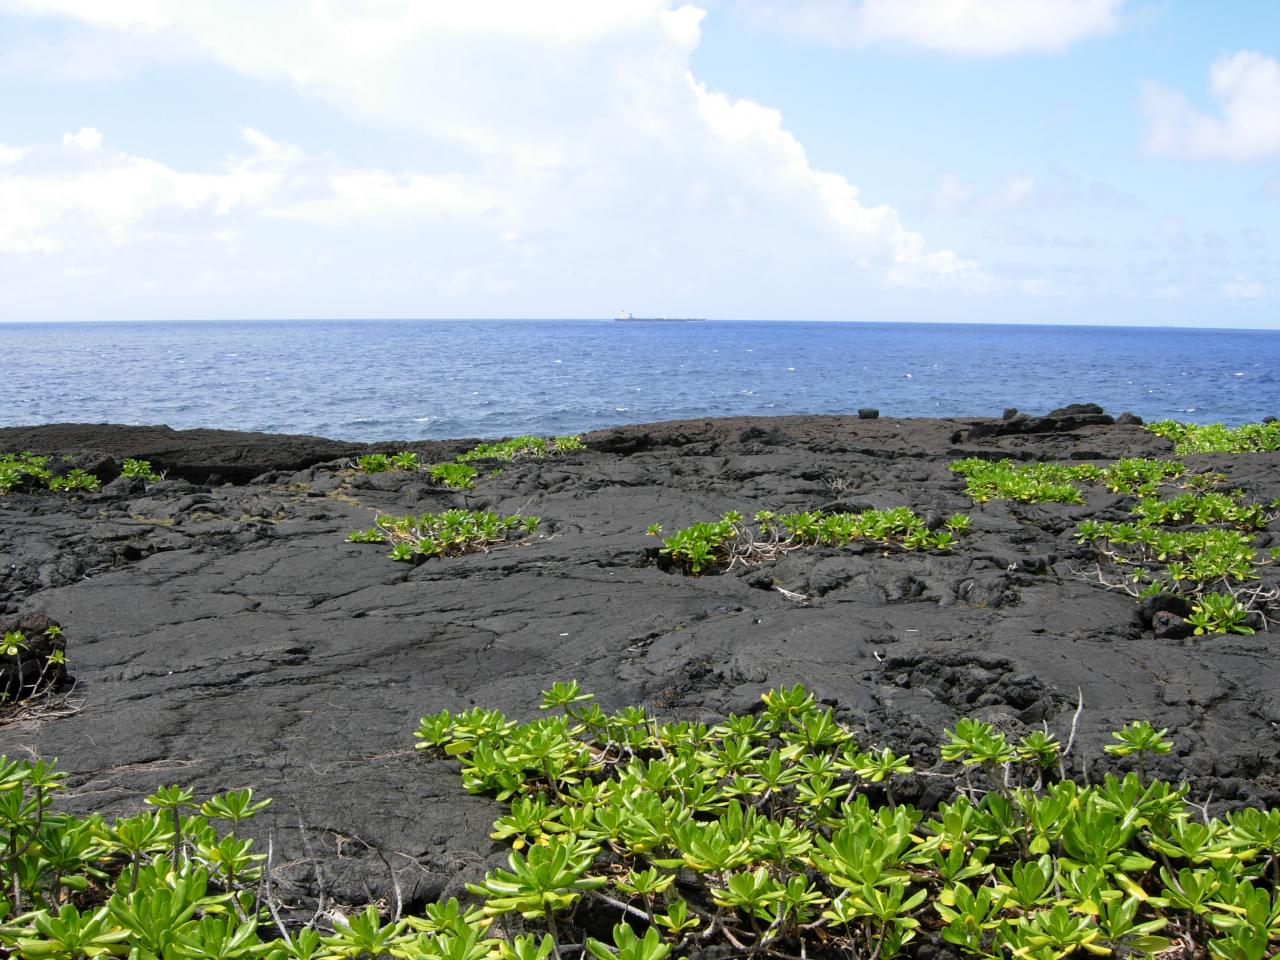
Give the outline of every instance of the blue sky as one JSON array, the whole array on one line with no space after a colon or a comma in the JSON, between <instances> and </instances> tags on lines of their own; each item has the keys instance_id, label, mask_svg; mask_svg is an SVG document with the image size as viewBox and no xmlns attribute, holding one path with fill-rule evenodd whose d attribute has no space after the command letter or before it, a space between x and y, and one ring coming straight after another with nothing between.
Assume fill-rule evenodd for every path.
<instances>
[{"instance_id":1,"label":"blue sky","mask_svg":"<svg viewBox=\"0 0 1280 960\"><path fill-rule=\"evenodd\" d=\"M228 0L214 5L154 0L0 0L0 320L255 317L606 317L621 311L728 318L1148 324L1280 328L1280 3L1125 0L707 0L700 7L650 0L422 4L406 0Z\"/></svg>"}]
</instances>

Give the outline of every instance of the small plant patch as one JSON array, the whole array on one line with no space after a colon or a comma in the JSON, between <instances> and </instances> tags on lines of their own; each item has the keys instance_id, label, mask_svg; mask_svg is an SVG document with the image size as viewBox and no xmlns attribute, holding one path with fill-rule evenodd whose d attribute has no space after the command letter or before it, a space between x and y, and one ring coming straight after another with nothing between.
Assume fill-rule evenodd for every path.
<instances>
[{"instance_id":1,"label":"small plant patch","mask_svg":"<svg viewBox=\"0 0 1280 960\"><path fill-rule=\"evenodd\" d=\"M163 475L156 473L148 460L127 458L122 463L121 474L126 477L141 479L148 482L154 482L163 479Z\"/></svg>"},{"instance_id":2,"label":"small plant patch","mask_svg":"<svg viewBox=\"0 0 1280 960\"><path fill-rule=\"evenodd\" d=\"M18 490L45 487L53 475L49 467L49 457L37 455L27 452L0 454L0 494L6 494Z\"/></svg>"},{"instance_id":3,"label":"small plant patch","mask_svg":"<svg viewBox=\"0 0 1280 960\"><path fill-rule=\"evenodd\" d=\"M358 456L355 460L355 467L359 472L373 474L386 472L392 470L392 459L390 455L379 453Z\"/></svg>"},{"instance_id":4,"label":"small plant patch","mask_svg":"<svg viewBox=\"0 0 1280 960\"><path fill-rule=\"evenodd\" d=\"M422 468L417 454L411 451L402 451L395 454L374 453L359 456L355 458L355 467L359 472L371 474L388 472L393 470L408 471L416 471Z\"/></svg>"},{"instance_id":5,"label":"small plant patch","mask_svg":"<svg viewBox=\"0 0 1280 960\"><path fill-rule=\"evenodd\" d=\"M1159 487L1183 476L1187 472L1184 464L1177 461L1141 458L1125 458L1116 461L1103 468L1097 481L1112 493L1148 496L1154 494Z\"/></svg>"},{"instance_id":6,"label":"small plant patch","mask_svg":"<svg viewBox=\"0 0 1280 960\"><path fill-rule=\"evenodd\" d=\"M64 475L50 477L48 481L48 487L51 491L67 493L76 492L94 492L100 489L101 484L98 477L79 468L74 468Z\"/></svg>"},{"instance_id":7,"label":"small plant patch","mask_svg":"<svg viewBox=\"0 0 1280 960\"><path fill-rule=\"evenodd\" d=\"M437 485L455 489L470 489L474 488L477 471L471 466L453 461L432 465L424 468L415 452L403 451L396 454L368 454L355 458L356 469L363 473L372 474L388 472L393 470L420 473L424 472L431 482Z\"/></svg>"},{"instance_id":8,"label":"small plant patch","mask_svg":"<svg viewBox=\"0 0 1280 960\"><path fill-rule=\"evenodd\" d=\"M539 524L538 517L515 515L502 516L493 512L455 509L441 512L399 517L381 515L376 518L374 527L349 534L346 540L357 543L384 543L392 545L389 559L406 562L420 562L432 557L454 556L477 551L486 551L492 546L524 539L535 533Z\"/></svg>"},{"instance_id":9,"label":"small plant patch","mask_svg":"<svg viewBox=\"0 0 1280 960\"><path fill-rule=\"evenodd\" d=\"M1258 423L1245 424L1234 428L1219 424L1198 425L1170 420L1163 420L1147 425L1147 429L1159 436L1173 441L1177 454L1245 453L1266 452L1280 450L1280 422Z\"/></svg>"},{"instance_id":10,"label":"small plant patch","mask_svg":"<svg viewBox=\"0 0 1280 960\"><path fill-rule=\"evenodd\" d=\"M100 815L78 817L53 810L53 798L64 786L65 775L49 762L0 758L0 848L5 854L0 869L6 895L0 942L6 956L60 960L113 956L145 958L267 958L277 960L322 954L297 952L295 939L264 942L261 935L272 927L267 901L260 899L263 855L253 851L253 842L219 830L211 821L224 820L236 826L265 807L271 801L254 800L252 789L227 792L198 803L191 792L175 786L161 788L146 800L150 810L108 821ZM335 925L333 943L349 946L350 936ZM325 957L355 956L335 950Z\"/></svg>"},{"instance_id":11,"label":"small plant patch","mask_svg":"<svg viewBox=\"0 0 1280 960\"><path fill-rule=\"evenodd\" d=\"M57 474L50 465L50 457L25 452L0 454L0 496L18 490L31 492L42 488L61 493L92 492L100 490L100 479L80 468L72 468L64 474Z\"/></svg>"},{"instance_id":12,"label":"small plant patch","mask_svg":"<svg viewBox=\"0 0 1280 960\"><path fill-rule=\"evenodd\" d=\"M1280 903L1274 867L1280 851L1280 810L1245 809L1216 820L1187 804L1187 788L1145 778L1145 757L1170 752L1168 733L1140 721L1116 732L1107 753L1136 760L1140 771L1082 786L1063 776L1063 746L1045 730L1012 741L985 722L965 718L943 733L942 762L929 773L951 781L953 796L930 811L894 801L894 783L913 773L914 760L864 743L800 685L764 693L762 710L711 724L660 720L637 706L607 714L573 681L543 691L543 717L520 724L483 707L421 718L418 749L459 760L465 789L504 803L491 836L512 845L507 864L467 887L481 901L468 922L478 939L489 921L519 913L527 932L512 950L527 960L549 956L583 940L595 960L657 960L697 953L744 957L892 960L928 939L963 957L1053 960L1070 956L1268 958L1280 947ZM603 915L616 917L609 945L592 936Z\"/></svg>"},{"instance_id":13,"label":"small plant patch","mask_svg":"<svg viewBox=\"0 0 1280 960\"><path fill-rule=\"evenodd\" d=\"M1266 623L1266 611L1280 596L1280 591L1260 582L1260 569L1280 559L1280 548L1261 553L1254 545L1255 534L1276 518L1276 514L1258 504L1246 503L1238 490L1228 494L1214 492L1188 493L1166 500L1148 496L1134 505L1132 522L1085 521L1076 528L1076 540L1093 545L1107 569L1100 564L1091 578L1102 585L1142 598L1170 593L1189 597L1194 611L1188 619L1197 635L1219 633L1252 633L1251 614L1256 611Z\"/></svg>"},{"instance_id":14,"label":"small plant patch","mask_svg":"<svg viewBox=\"0 0 1280 960\"><path fill-rule=\"evenodd\" d=\"M1043 462L1020 463L1007 459L993 461L972 457L951 462L949 468L965 477L967 493L978 503L993 500L1009 500L1032 503L1041 502L1084 503L1084 497L1078 484L1098 484L1113 493L1153 496L1160 487L1183 477L1187 473L1185 465L1177 461L1140 458L1124 458L1101 468L1092 464L1067 464Z\"/></svg>"},{"instance_id":15,"label":"small plant patch","mask_svg":"<svg viewBox=\"0 0 1280 960\"><path fill-rule=\"evenodd\" d=\"M62 631L59 626L50 624L43 632L43 639L37 635L34 643L22 629L7 630L0 637L0 705L15 704L46 696L54 692L65 676L66 659L61 639Z\"/></svg>"},{"instance_id":16,"label":"small plant patch","mask_svg":"<svg viewBox=\"0 0 1280 960\"><path fill-rule=\"evenodd\" d=\"M494 459L508 461L530 458L540 458L564 453L580 451L586 449L579 436L569 436L542 438L530 435L523 435L498 442L481 444L458 456L456 460L463 463L476 460Z\"/></svg>"},{"instance_id":17,"label":"small plant patch","mask_svg":"<svg viewBox=\"0 0 1280 960\"><path fill-rule=\"evenodd\" d=\"M458 489L470 489L474 487L477 474L475 468L467 464L454 462L447 462L430 466L427 472L434 483L446 487Z\"/></svg>"},{"instance_id":18,"label":"small plant patch","mask_svg":"<svg viewBox=\"0 0 1280 960\"><path fill-rule=\"evenodd\" d=\"M695 523L666 537L660 552L687 573L698 574L715 566L731 569L738 564L753 564L772 559L790 551L818 545L843 546L855 541L869 541L908 550L949 550L954 544L956 535L970 529L970 517L959 513L947 519L942 530L930 531L919 516L906 506L886 510L869 510L858 513L830 513L815 511L786 514L765 511L755 514L754 526L745 522L742 514L735 511L727 512L718 521ZM660 536L663 528L656 523L647 529L648 535Z\"/></svg>"},{"instance_id":19,"label":"small plant patch","mask_svg":"<svg viewBox=\"0 0 1280 960\"><path fill-rule=\"evenodd\" d=\"M1210 592L1200 594L1195 603L1191 614L1187 619L1193 626L1195 635L1235 633L1248 635L1255 632L1249 624L1250 610L1231 593L1216 593Z\"/></svg>"},{"instance_id":20,"label":"small plant patch","mask_svg":"<svg viewBox=\"0 0 1280 960\"><path fill-rule=\"evenodd\" d=\"M421 465L417 454L410 451L403 451L391 456L390 461L391 465L394 469L401 470L412 471L420 469Z\"/></svg>"},{"instance_id":21,"label":"small plant patch","mask_svg":"<svg viewBox=\"0 0 1280 960\"><path fill-rule=\"evenodd\" d=\"M977 504L994 499L1034 503L1044 502L1083 503L1084 499L1075 482L1094 482L1100 478L1101 470L1096 466L1085 464L1070 466L1053 463L1034 463L1020 464L1008 459L993 461L970 457L952 462L948 468L966 479L966 491Z\"/></svg>"},{"instance_id":22,"label":"small plant patch","mask_svg":"<svg viewBox=\"0 0 1280 960\"><path fill-rule=\"evenodd\" d=\"M1220 524L1247 530L1260 530L1277 517L1276 513L1256 503L1246 503L1240 490L1229 493L1212 492L1200 493L1188 493L1169 499L1145 496L1133 509L1134 515L1141 521L1153 524L1179 526Z\"/></svg>"}]
</instances>

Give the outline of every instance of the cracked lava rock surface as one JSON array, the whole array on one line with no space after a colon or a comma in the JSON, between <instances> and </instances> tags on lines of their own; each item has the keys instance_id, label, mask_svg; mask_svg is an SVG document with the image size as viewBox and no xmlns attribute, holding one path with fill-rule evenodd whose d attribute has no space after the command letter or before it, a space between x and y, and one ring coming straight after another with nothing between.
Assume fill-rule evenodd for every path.
<instances>
[{"instance_id":1,"label":"cracked lava rock surface","mask_svg":"<svg viewBox=\"0 0 1280 960\"><path fill-rule=\"evenodd\" d=\"M482 464L474 491L435 488L421 473L356 474L350 456L413 449L424 464L448 460L475 441L362 444L222 431L92 425L0 428L0 449L66 455L105 479L102 492L68 497L47 492L0 497L0 618L39 612L63 625L73 688L63 710L11 709L0 728L0 753L56 757L71 777L60 808L126 814L160 784L183 783L201 795L249 785L275 803L242 831L273 844L273 876L286 902L310 903L317 893L350 905L392 897L394 875L407 904L461 893L508 849L487 836L501 806L462 789L456 763L415 754L413 735L420 715L481 705L527 720L552 681L576 679L608 710L639 702L660 715L709 719L752 709L765 689L802 682L858 732L862 744L910 752L922 768L935 763L942 728L968 715L1016 732L1043 725L1065 740L1082 697L1073 767L1096 776L1116 765L1102 750L1110 731L1138 718L1169 729L1176 751L1155 761L1155 773L1191 782L1193 800L1280 805L1280 677L1274 634L1158 639L1161 613L1085 580L1092 553L1071 536L1081 519L1123 519L1132 501L1086 485L1087 505L972 503L947 463L961 456L1100 461L1127 456L1172 457L1170 442L1081 406L1038 418L913 420L810 416L680 421L588 433L585 451L539 460ZM763 566L689 578L661 563L648 524L671 530L733 510L858 510L905 505L929 519L967 512L974 526L950 553L908 553L870 544L796 551ZM543 522L534 540L416 566L387 560L385 546L344 542L379 513L420 513L453 507L538 515ZM1280 498L1280 454L1179 457L1193 469L1222 471L1255 501ZM146 458L168 477L154 484L117 476L123 456ZM922 780L915 802L927 803L940 781Z\"/></svg>"}]
</instances>

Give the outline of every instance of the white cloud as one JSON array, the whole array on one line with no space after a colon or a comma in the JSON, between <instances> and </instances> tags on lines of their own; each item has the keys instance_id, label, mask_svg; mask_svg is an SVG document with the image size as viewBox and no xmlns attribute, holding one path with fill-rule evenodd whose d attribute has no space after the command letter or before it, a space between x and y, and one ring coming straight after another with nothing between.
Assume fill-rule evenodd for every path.
<instances>
[{"instance_id":1,"label":"white cloud","mask_svg":"<svg viewBox=\"0 0 1280 960\"><path fill-rule=\"evenodd\" d=\"M431 5L407 0L352 0L315 15L308 0L229 0L217 5L146 0L9 0L35 12L70 17L105 30L173 39L179 49L195 47L242 75L290 85L375 125L416 132L447 146L452 166L444 173L347 167L332 156L307 154L250 128L241 132L252 152L208 172L186 171L105 149L86 153L94 133L71 134L80 165L64 160L48 176L0 171L0 190L23 214L14 223L0 223L0 250L31 253L68 249L86 221L100 242L121 246L177 225L246 255L263 223L292 221L323 227L355 223L389 241L404 236L439 266L412 277L439 277L441 289L560 284L560 290L624 287L643 276L670 290L741 287L743 274L760 287L803 271L823 270L837 282L975 286L987 282L979 266L948 250L932 250L888 205L867 203L844 175L815 168L776 111L706 89L688 70L703 11L658 0L565 0L553 7L514 0Z\"/></svg>"},{"instance_id":2,"label":"white cloud","mask_svg":"<svg viewBox=\"0 0 1280 960\"><path fill-rule=\"evenodd\" d=\"M37 145L14 152L19 157L0 178L0 254L43 254L108 246L127 246L169 235L196 233L235 247L244 227L226 222L234 215L337 225L400 218L428 219L481 214L493 200L469 185L446 178L339 167L330 159L309 158L294 145L280 143L249 127L241 130L242 139L253 149L249 155L229 157L215 173L183 172L152 160L104 149L102 133L91 127L62 136L61 148Z\"/></svg>"},{"instance_id":3,"label":"white cloud","mask_svg":"<svg viewBox=\"0 0 1280 960\"><path fill-rule=\"evenodd\" d=\"M1146 83L1142 95L1142 107L1147 119L1146 146L1152 153L1200 158L1218 158L1239 161L1263 159L1280 153L1280 62L1255 51L1242 51L1220 58L1210 67L1210 91L1219 108L1219 115L1209 115L1197 109L1183 94L1156 83Z\"/></svg>"},{"instance_id":4,"label":"white cloud","mask_svg":"<svg viewBox=\"0 0 1280 960\"><path fill-rule=\"evenodd\" d=\"M50 254L67 249L130 244L148 233L145 220L154 213L167 210L225 212L238 203L270 193L271 185L249 164L217 174L182 173L151 160L102 149L103 137L95 128L64 134L60 147L36 145L22 149L20 160L7 166L0 178L0 254Z\"/></svg>"},{"instance_id":5,"label":"white cloud","mask_svg":"<svg viewBox=\"0 0 1280 960\"><path fill-rule=\"evenodd\" d=\"M814 218L826 224L834 240L844 245L854 259L863 263L887 261L893 265L892 283L913 283L912 272L919 267L916 283L930 273L955 278L974 271L976 266L962 261L950 252L925 253L923 237L904 228L896 212L888 206L866 207L859 200L858 189L841 176L811 168L801 144L781 126L780 113L746 100L730 101L727 97L710 91L690 79L703 118L721 148L725 162L736 165L740 179L761 193L771 193L789 207L809 207Z\"/></svg>"},{"instance_id":6,"label":"white cloud","mask_svg":"<svg viewBox=\"0 0 1280 960\"><path fill-rule=\"evenodd\" d=\"M1240 301L1254 301L1263 299L1268 296L1268 288L1262 283L1254 281L1246 281L1237 279L1223 283L1221 289L1222 295L1229 300Z\"/></svg>"},{"instance_id":7,"label":"white cloud","mask_svg":"<svg viewBox=\"0 0 1280 960\"><path fill-rule=\"evenodd\" d=\"M833 45L863 46L878 43L894 43L965 56L1003 56L1030 52L1059 51L1085 38L1108 34L1118 27L1118 14L1126 0L859 0L745 0L740 4L756 22L776 26L788 32Z\"/></svg>"},{"instance_id":8,"label":"white cloud","mask_svg":"<svg viewBox=\"0 0 1280 960\"><path fill-rule=\"evenodd\" d=\"M102 143L102 134L94 128L84 127L74 134L68 133L63 135L62 142L63 148L75 149L87 153L94 153L101 149Z\"/></svg>"}]
</instances>

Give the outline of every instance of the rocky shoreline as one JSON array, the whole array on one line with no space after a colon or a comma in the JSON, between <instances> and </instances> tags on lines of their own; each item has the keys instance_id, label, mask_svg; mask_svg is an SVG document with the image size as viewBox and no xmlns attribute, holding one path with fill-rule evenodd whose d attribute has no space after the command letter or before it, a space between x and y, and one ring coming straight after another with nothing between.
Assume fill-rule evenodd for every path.
<instances>
[{"instance_id":1,"label":"rocky shoreline","mask_svg":"<svg viewBox=\"0 0 1280 960\"><path fill-rule=\"evenodd\" d=\"M497 805L462 790L454 763L416 754L412 734L422 714L480 704L527 718L551 681L576 679L608 709L639 702L666 715L709 718L754 708L762 690L802 682L870 743L933 760L941 727L973 715L1014 731L1042 725L1065 738L1081 701L1074 762L1096 774L1112 767L1101 749L1111 731L1136 718L1168 728L1177 745L1155 768L1170 778L1187 777L1199 802L1280 805L1280 681L1273 633L1183 638L1157 637L1156 608L1087 581L1091 552L1071 535L1079 521L1123 517L1123 496L1091 489L1085 504L972 503L948 463L962 456L1084 462L1171 455L1172 446L1132 419L1082 405L1039 417L916 419L803 416L667 422L588 433L584 452L487 466L473 491L448 491L413 473L356 474L349 461L362 453L413 450L425 464L453 458L476 441L363 444L223 431L69 424L0 429L0 451L31 450L98 473L105 486L89 494L14 493L0 499L0 617L40 614L62 625L73 688L58 712L14 711L0 727L0 753L54 757L71 773L70 810L134 810L158 784L181 782L203 793L247 785L276 802L248 832L274 841L273 875L286 900L310 904L318 893L345 904L387 899L397 884L408 903L459 893L506 850L488 836ZM751 569L690 578L658 562L649 524L673 528L735 510L858 510L905 505L929 519L966 511L974 528L950 554L893 552L872 545L806 550ZM378 513L422 513L452 506L540 516L540 535L525 543L414 566L389 562L383 548L344 541ZM1259 502L1280 498L1280 454L1181 457L1192 469L1219 471ZM151 483L118 475L123 457L147 459L167 478ZM919 777L912 788L924 804L937 783Z\"/></svg>"}]
</instances>

